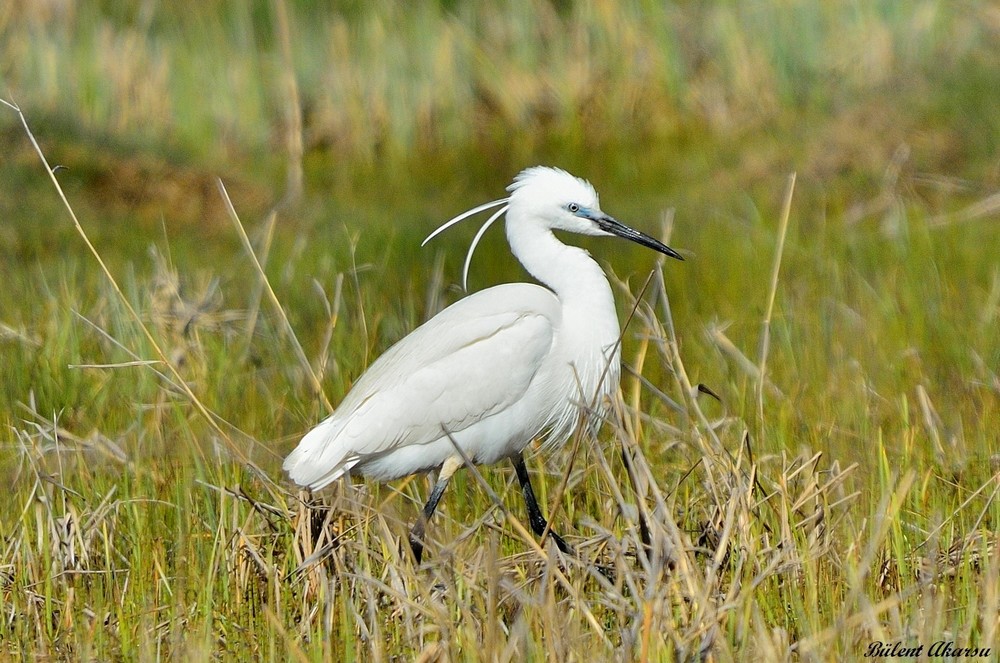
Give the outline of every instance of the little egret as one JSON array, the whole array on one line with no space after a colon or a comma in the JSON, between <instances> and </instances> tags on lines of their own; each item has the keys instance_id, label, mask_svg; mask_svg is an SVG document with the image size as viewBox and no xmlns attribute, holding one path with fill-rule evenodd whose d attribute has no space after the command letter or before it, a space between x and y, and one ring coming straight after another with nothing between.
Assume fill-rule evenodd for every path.
<instances>
[{"instance_id":1,"label":"little egret","mask_svg":"<svg viewBox=\"0 0 1000 663\"><path fill-rule=\"evenodd\" d=\"M592 409L598 423L618 385L620 372L619 323L608 278L586 250L561 243L553 234L554 229L592 236L619 236L679 260L683 257L661 242L627 226L601 211L596 190L587 182L557 168L537 166L522 171L508 188L510 196L473 208L442 225L423 242L472 215L496 209L473 239L462 273L465 284L473 251L486 229L506 212L506 236L514 257L545 287L528 283L502 284L471 294L449 306L391 347L358 379L337 409L306 435L282 464L294 483L317 491L347 473L385 481L439 468L438 481L408 537L416 562L421 562L425 526L433 514L452 475L467 461L487 465L511 458L520 485L533 531L539 536L548 528L533 491L521 451L533 440L542 439L549 447L564 443ZM566 554L572 550L561 537L550 531L555 544Z\"/></svg>"}]
</instances>

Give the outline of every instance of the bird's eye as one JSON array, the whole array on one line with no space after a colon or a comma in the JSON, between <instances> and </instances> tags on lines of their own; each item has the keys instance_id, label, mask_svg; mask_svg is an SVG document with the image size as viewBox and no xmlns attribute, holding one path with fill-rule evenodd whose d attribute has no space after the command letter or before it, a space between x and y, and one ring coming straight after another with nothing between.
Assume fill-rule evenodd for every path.
<instances>
[{"instance_id":1,"label":"bird's eye","mask_svg":"<svg viewBox=\"0 0 1000 663\"><path fill-rule=\"evenodd\" d=\"M567 208L570 213L576 214L580 210L580 206L576 203L572 203L568 204Z\"/></svg>"}]
</instances>

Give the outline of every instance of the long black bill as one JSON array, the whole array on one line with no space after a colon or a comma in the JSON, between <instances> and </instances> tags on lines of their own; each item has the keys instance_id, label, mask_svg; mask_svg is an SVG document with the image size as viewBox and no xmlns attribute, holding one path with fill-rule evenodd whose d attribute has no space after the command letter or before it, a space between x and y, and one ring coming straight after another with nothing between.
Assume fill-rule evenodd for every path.
<instances>
[{"instance_id":1,"label":"long black bill","mask_svg":"<svg viewBox=\"0 0 1000 663\"><path fill-rule=\"evenodd\" d=\"M624 238L678 260L685 260L682 256L674 250L657 240L624 224L610 216L602 214L593 219L600 229L611 234Z\"/></svg>"}]
</instances>

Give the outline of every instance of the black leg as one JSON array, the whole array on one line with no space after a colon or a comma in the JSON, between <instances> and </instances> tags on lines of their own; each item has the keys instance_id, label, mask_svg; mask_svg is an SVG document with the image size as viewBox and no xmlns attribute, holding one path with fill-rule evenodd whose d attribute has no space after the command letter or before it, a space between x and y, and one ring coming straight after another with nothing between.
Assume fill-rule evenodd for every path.
<instances>
[{"instance_id":1,"label":"black leg","mask_svg":"<svg viewBox=\"0 0 1000 663\"><path fill-rule=\"evenodd\" d=\"M428 500L409 533L409 542L417 565L421 562L424 542L424 537L426 526L436 509L452 475L463 464L460 459L450 458L443 464L437 481Z\"/></svg>"},{"instance_id":2,"label":"black leg","mask_svg":"<svg viewBox=\"0 0 1000 663\"><path fill-rule=\"evenodd\" d=\"M527 509L530 526L537 536L542 536L548 525L538 505L522 455L519 453L511 458L520 485ZM548 534L555 542L557 546L563 553L575 556L575 551L556 533L550 529Z\"/></svg>"},{"instance_id":3,"label":"black leg","mask_svg":"<svg viewBox=\"0 0 1000 663\"><path fill-rule=\"evenodd\" d=\"M423 542L426 526L434 512L448 483L448 479L444 479L437 482L428 500L413 526L409 534L409 541L415 560L418 565L421 561L423 548Z\"/></svg>"}]
</instances>

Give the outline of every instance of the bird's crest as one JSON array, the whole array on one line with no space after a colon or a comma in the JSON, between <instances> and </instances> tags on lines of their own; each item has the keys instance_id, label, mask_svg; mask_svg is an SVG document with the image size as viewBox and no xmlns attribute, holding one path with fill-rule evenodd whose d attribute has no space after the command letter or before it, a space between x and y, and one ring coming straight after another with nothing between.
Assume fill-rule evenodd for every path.
<instances>
[{"instance_id":1,"label":"bird's crest","mask_svg":"<svg viewBox=\"0 0 1000 663\"><path fill-rule=\"evenodd\" d=\"M544 166L536 166L523 169L506 189L513 195L520 191L528 189L538 189L550 196L558 190L572 190L579 191L579 198L590 197L597 199L597 193L590 183L559 168Z\"/></svg>"}]
</instances>

